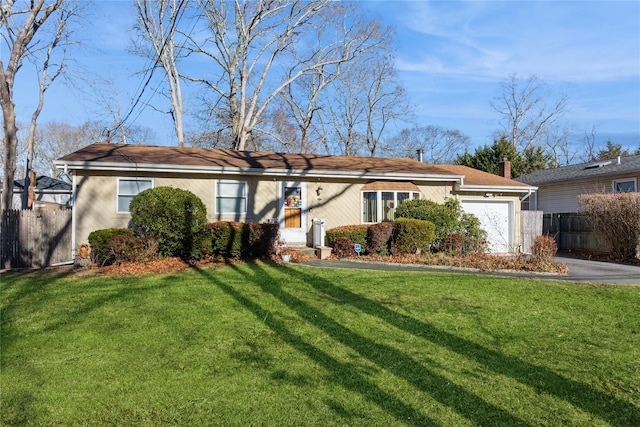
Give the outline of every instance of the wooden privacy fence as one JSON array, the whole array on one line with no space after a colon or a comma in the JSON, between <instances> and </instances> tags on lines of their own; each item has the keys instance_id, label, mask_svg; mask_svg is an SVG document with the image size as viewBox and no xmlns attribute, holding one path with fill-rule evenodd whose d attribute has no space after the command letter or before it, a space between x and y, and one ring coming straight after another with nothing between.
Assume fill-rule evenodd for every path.
<instances>
[{"instance_id":1,"label":"wooden privacy fence","mask_svg":"<svg viewBox=\"0 0 640 427\"><path fill-rule=\"evenodd\" d=\"M0 244L2 268L20 268L43 267L64 263L72 261L72 244L71 209L58 209L54 210L2 210L4 228L1 231L1 240Z\"/></svg>"},{"instance_id":2,"label":"wooden privacy fence","mask_svg":"<svg viewBox=\"0 0 640 427\"><path fill-rule=\"evenodd\" d=\"M533 253L533 246L535 238L543 234L543 211L529 211L523 210L521 213L521 241L522 243L521 252L527 254Z\"/></svg>"},{"instance_id":3,"label":"wooden privacy fence","mask_svg":"<svg viewBox=\"0 0 640 427\"><path fill-rule=\"evenodd\" d=\"M593 231L586 217L576 213L545 213L543 217L543 232L555 238L559 250L563 250L584 251L598 253L604 253L609 252L609 247L601 241Z\"/></svg>"}]
</instances>

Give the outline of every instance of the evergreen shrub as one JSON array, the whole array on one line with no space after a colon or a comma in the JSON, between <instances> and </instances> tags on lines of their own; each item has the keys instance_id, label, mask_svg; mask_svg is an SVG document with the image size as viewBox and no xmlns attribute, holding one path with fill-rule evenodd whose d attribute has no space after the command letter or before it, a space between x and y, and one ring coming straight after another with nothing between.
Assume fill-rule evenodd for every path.
<instances>
[{"instance_id":1,"label":"evergreen shrub","mask_svg":"<svg viewBox=\"0 0 640 427\"><path fill-rule=\"evenodd\" d=\"M188 260L201 257L209 250L206 232L206 207L199 197L187 190L165 186L145 190L134 197L129 205L133 224L143 236L153 237L158 241L160 256L178 256Z\"/></svg>"},{"instance_id":2,"label":"evergreen shrub","mask_svg":"<svg viewBox=\"0 0 640 427\"><path fill-rule=\"evenodd\" d=\"M393 228L393 234L392 253L396 255L428 253L431 245L434 239L435 231L435 226L432 222L417 219L407 218L399 218L394 221Z\"/></svg>"},{"instance_id":3,"label":"evergreen shrub","mask_svg":"<svg viewBox=\"0 0 640 427\"><path fill-rule=\"evenodd\" d=\"M275 247L278 236L278 224L269 224L232 222L223 221L207 224L210 233L211 247L211 254L217 257L232 259L246 259L267 258L275 252Z\"/></svg>"},{"instance_id":4,"label":"evergreen shrub","mask_svg":"<svg viewBox=\"0 0 640 427\"><path fill-rule=\"evenodd\" d=\"M463 212L459 201L455 199L446 199L444 204L439 204L433 201L425 199L415 199L405 201L398 206L395 213L395 218L409 218L432 222L435 226L434 239L434 248L438 250L447 250L447 246L445 243L445 238L455 233L462 235L464 240L463 247L464 251L483 251L486 234L480 227L480 221L474 215Z\"/></svg>"},{"instance_id":5,"label":"evergreen shrub","mask_svg":"<svg viewBox=\"0 0 640 427\"><path fill-rule=\"evenodd\" d=\"M346 226L341 226L330 229L325 232L325 245L335 248L334 243L336 239L343 237L349 238L354 244L356 243L360 244L362 248L365 248L367 244L367 236L369 225L348 225Z\"/></svg>"}]
</instances>

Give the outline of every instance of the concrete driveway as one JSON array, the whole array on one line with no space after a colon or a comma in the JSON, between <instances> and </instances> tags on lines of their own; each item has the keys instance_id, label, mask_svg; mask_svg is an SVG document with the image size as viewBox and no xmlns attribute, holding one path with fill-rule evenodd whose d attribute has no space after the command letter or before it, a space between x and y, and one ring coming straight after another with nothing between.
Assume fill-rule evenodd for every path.
<instances>
[{"instance_id":1,"label":"concrete driveway","mask_svg":"<svg viewBox=\"0 0 640 427\"><path fill-rule=\"evenodd\" d=\"M599 284L624 285L635 285L640 286L640 265L631 265L569 257L556 257L553 261L566 265L569 270L568 274L561 274L526 272L499 271L493 272L481 272L476 269L466 269L438 266L413 265L366 262L347 260L332 261L315 259L304 263L316 267L339 268L352 268L372 270L403 271L453 271L474 274L484 274L505 277L516 277L555 280L561 280Z\"/></svg>"}]
</instances>

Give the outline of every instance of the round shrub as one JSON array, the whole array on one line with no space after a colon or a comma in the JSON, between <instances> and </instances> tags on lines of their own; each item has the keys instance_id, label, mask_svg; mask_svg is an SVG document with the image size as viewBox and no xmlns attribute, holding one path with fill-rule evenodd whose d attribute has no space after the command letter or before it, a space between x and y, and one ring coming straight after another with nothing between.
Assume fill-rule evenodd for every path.
<instances>
[{"instance_id":1,"label":"round shrub","mask_svg":"<svg viewBox=\"0 0 640 427\"><path fill-rule=\"evenodd\" d=\"M177 256L187 259L198 258L207 247L206 218L206 208L201 199L189 191L171 187L156 187L142 192L135 196L130 203L130 210L133 224L144 236L153 237L157 240L161 256Z\"/></svg>"},{"instance_id":2,"label":"round shrub","mask_svg":"<svg viewBox=\"0 0 640 427\"><path fill-rule=\"evenodd\" d=\"M385 256L389 255L392 236L393 234L393 224L386 222L382 222L369 226L367 236L367 243L366 250L367 254Z\"/></svg>"},{"instance_id":3,"label":"round shrub","mask_svg":"<svg viewBox=\"0 0 640 427\"><path fill-rule=\"evenodd\" d=\"M334 255L338 258L345 258L352 257L357 255L354 248L354 242L350 238L346 237L337 237L333 242L333 251Z\"/></svg>"},{"instance_id":4,"label":"round shrub","mask_svg":"<svg viewBox=\"0 0 640 427\"><path fill-rule=\"evenodd\" d=\"M394 221L393 228L393 238L392 251L394 255L413 254L428 253L434 238L434 230L435 226L432 222L407 218L399 218Z\"/></svg>"},{"instance_id":5,"label":"round shrub","mask_svg":"<svg viewBox=\"0 0 640 427\"><path fill-rule=\"evenodd\" d=\"M111 243L114 237L121 236L134 238L135 234L132 230L121 228L111 228L107 229L94 230L88 235L88 240L91 250L91 256L94 262L100 265L110 264L115 260L116 256L112 248Z\"/></svg>"}]
</instances>

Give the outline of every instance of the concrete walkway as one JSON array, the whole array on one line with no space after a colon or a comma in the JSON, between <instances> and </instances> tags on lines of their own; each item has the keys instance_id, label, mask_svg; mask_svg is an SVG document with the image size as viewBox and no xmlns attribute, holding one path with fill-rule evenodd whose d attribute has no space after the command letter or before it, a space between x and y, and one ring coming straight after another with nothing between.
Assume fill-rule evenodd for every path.
<instances>
[{"instance_id":1,"label":"concrete walkway","mask_svg":"<svg viewBox=\"0 0 640 427\"><path fill-rule=\"evenodd\" d=\"M316 259L303 263L314 267L358 269L385 271L446 271L507 277L515 277L554 280L561 280L599 284L624 285L635 285L640 286L640 265L630 265L611 262L599 261L568 257L556 257L553 261L566 265L569 270L568 274L540 273L532 272L510 271L481 272L476 269L469 269L441 266L414 265L368 262L353 260L320 260Z\"/></svg>"}]
</instances>

